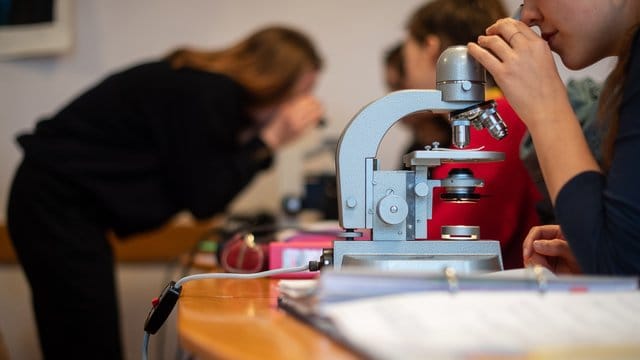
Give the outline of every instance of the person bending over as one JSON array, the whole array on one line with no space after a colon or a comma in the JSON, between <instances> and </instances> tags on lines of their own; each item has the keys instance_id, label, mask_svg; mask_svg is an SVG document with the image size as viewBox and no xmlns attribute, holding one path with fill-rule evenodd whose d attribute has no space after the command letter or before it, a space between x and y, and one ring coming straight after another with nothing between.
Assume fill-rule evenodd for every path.
<instances>
[{"instance_id":1,"label":"person bending over","mask_svg":"<svg viewBox=\"0 0 640 360\"><path fill-rule=\"evenodd\" d=\"M30 286L42 352L47 359L122 358L114 273L113 253L106 236L111 230L121 237L154 229L185 209L198 218L205 218L221 212L258 172L270 166L274 152L317 124L323 113L323 107L311 93L323 62L307 35L290 28L273 26L259 30L230 47L217 50L178 49L158 61L140 64L113 74L76 98L51 117L38 123L34 131L17 138L25 154L12 183L7 213L10 236Z\"/></svg>"}]
</instances>

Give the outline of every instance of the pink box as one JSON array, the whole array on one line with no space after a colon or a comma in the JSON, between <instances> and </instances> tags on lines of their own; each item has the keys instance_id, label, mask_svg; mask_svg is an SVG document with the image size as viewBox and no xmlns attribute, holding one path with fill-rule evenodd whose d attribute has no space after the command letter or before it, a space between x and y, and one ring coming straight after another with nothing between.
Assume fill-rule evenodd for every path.
<instances>
[{"instance_id":1,"label":"pink box","mask_svg":"<svg viewBox=\"0 0 640 360\"><path fill-rule=\"evenodd\" d=\"M327 248L332 248L333 241L336 237L332 235L307 235L295 236L286 241L269 243L269 269L287 268L305 265L310 261L319 261L322 254L322 249ZM303 279L316 277L320 272L304 272L290 273L272 276L276 278Z\"/></svg>"}]
</instances>

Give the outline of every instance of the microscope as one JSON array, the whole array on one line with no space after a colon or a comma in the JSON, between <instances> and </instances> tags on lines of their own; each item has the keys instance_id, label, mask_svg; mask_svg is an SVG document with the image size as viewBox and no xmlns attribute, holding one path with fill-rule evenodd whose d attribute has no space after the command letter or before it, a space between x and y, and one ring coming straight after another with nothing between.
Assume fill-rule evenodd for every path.
<instances>
[{"instance_id":1,"label":"microscope","mask_svg":"<svg viewBox=\"0 0 640 360\"><path fill-rule=\"evenodd\" d=\"M480 240L478 226L448 226L442 228L442 239L426 241L428 221L432 218L433 190L442 186L445 190L441 197L444 201L474 202L479 200L479 195L474 192L475 188L483 186L483 181L475 178L468 168L453 169L444 179L431 179L429 169L447 163L469 163L503 161L505 153L468 149L471 126L489 131L494 138L501 139L507 135L507 127L497 113L494 101L484 101L486 76L485 69L467 54L467 46L453 46L443 52L437 61L436 90L404 90L391 93L367 105L351 121L341 135L336 152L339 221L343 231L330 249L324 249L322 262L338 271L343 267L364 267L385 271L426 271L437 272L452 268L459 273L499 271L503 269L500 245L497 240ZM448 115L452 130L452 142L456 149L439 148L437 144L403 155L403 163L411 170L388 171L380 170L376 155L380 142L391 126L405 116L418 111L428 111ZM371 241L354 240L363 235L362 229L371 229Z\"/></svg>"}]
</instances>

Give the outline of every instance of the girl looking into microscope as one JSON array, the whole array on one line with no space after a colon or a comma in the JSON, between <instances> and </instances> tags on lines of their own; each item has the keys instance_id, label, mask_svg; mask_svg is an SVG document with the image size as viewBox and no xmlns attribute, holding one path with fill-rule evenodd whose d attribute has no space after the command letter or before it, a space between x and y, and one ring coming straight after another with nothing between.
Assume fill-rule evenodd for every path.
<instances>
[{"instance_id":1,"label":"girl looking into microscope","mask_svg":"<svg viewBox=\"0 0 640 360\"><path fill-rule=\"evenodd\" d=\"M50 118L39 122L33 132L17 137L25 156L13 179L8 208L8 225L11 239L30 285L42 351L45 359L76 359L85 358L118 359L122 357L114 272L114 256L106 233L113 231L121 237L157 228L181 211L190 211L196 218L206 218L221 212L258 172L270 166L273 152L315 126L323 115L323 108L312 93L321 65L321 60L312 42L303 34L290 28L272 26L257 31L228 48L211 50L179 49L164 58L117 72L82 94Z\"/></svg>"},{"instance_id":2,"label":"girl looking into microscope","mask_svg":"<svg viewBox=\"0 0 640 360\"><path fill-rule=\"evenodd\" d=\"M468 43L468 50L492 75L531 134L548 191L553 203L558 224L532 228L522 245L525 265L539 264L559 273L640 274L640 188L636 185L640 172L636 165L640 154L640 2L629 0L524 0L520 21L512 19L502 19L486 29L486 35L480 36L475 43ZM567 93L552 58L552 51L558 54L568 69L581 69L609 56L618 56L618 63L608 78L600 99L599 114L605 136L603 143L604 165L600 167L591 152L568 100ZM538 26L542 36L537 35L529 26Z\"/></svg>"}]
</instances>

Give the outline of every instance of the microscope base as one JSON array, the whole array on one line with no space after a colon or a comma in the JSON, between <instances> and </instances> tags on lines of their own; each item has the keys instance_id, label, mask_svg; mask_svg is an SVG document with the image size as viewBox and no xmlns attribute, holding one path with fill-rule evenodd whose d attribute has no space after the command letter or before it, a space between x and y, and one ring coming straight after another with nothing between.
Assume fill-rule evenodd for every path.
<instances>
[{"instance_id":1,"label":"microscope base","mask_svg":"<svg viewBox=\"0 0 640 360\"><path fill-rule=\"evenodd\" d=\"M334 241L333 256L333 263L334 269L339 270L343 267L364 267L382 271L442 272L447 267L455 269L458 274L501 271L503 267L499 242L491 240L453 241L377 241Z\"/></svg>"}]
</instances>

